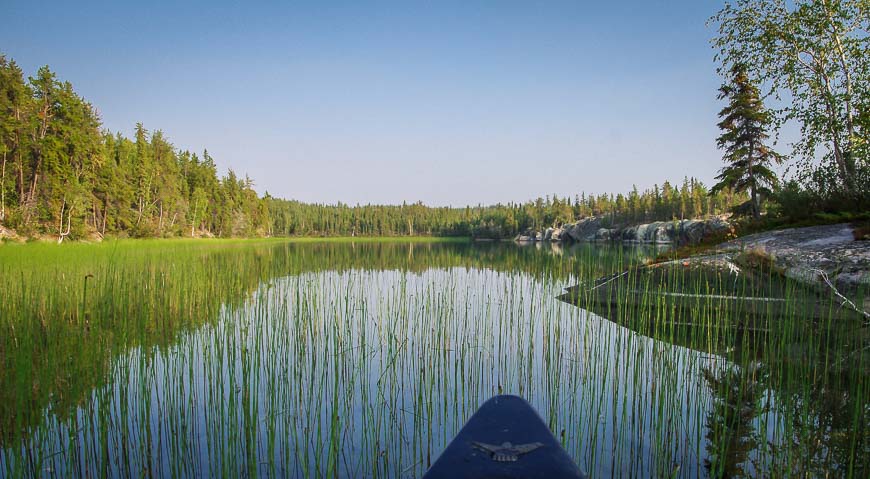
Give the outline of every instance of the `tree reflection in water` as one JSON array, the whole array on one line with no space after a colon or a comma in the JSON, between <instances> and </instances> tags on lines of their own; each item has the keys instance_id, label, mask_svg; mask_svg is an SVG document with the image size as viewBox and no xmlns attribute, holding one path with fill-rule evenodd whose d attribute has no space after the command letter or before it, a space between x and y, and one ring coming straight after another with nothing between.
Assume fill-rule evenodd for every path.
<instances>
[{"instance_id":1,"label":"tree reflection in water","mask_svg":"<svg viewBox=\"0 0 870 479\"><path fill-rule=\"evenodd\" d=\"M768 409L767 401L763 401L767 372L765 367L758 361L745 366L736 366L724 365L718 368L706 367L702 369L704 379L711 392L713 404L706 417L707 432L706 436L708 455L705 465L711 477L757 477L752 464L748 462L750 453L758 448L759 442L763 441L754 425L755 419Z\"/></svg>"}]
</instances>

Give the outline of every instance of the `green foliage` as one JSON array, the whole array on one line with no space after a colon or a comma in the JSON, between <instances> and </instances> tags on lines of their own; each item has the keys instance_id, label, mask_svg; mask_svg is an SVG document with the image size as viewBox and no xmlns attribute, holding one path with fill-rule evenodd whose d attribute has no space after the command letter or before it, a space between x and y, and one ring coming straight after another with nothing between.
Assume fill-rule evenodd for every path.
<instances>
[{"instance_id":1,"label":"green foliage","mask_svg":"<svg viewBox=\"0 0 870 479\"><path fill-rule=\"evenodd\" d=\"M795 122L801 129L801 136L794 145L794 153L798 160L797 179L824 196L837 195L854 198L865 196L870 192L859 178L868 167L868 137L870 130L867 111L870 100L870 4L867 0L736 0L726 2L724 7L712 20L718 25L718 35L714 40L717 56L726 71L735 65L744 65L751 82L762 86L762 97L772 99L778 107L773 112L774 125L778 128L789 122ZM824 183L820 185L813 176L826 175Z\"/></svg>"},{"instance_id":2,"label":"green foliage","mask_svg":"<svg viewBox=\"0 0 870 479\"><path fill-rule=\"evenodd\" d=\"M576 195L573 199L554 194L528 202L466 207L429 207L420 203L392 205L311 204L256 195L252 180L230 171L220 178L213 158L205 150L201 155L176 149L161 130L149 131L140 122L131 138L101 130L100 121L93 107L45 66L26 82L18 65L0 56L0 149L2 156L0 222L25 236L81 239L94 236L139 237L215 236L220 237L293 236L469 236L495 239L510 238L528 229L543 230L590 216L604 216L611 225L722 214L746 198L726 188L710 196L702 182L685 177L680 187L666 182L641 192L636 186L629 194Z\"/></svg>"},{"instance_id":3,"label":"green foliage","mask_svg":"<svg viewBox=\"0 0 870 479\"><path fill-rule=\"evenodd\" d=\"M224 178L218 177L213 159L204 151L202 160L190 152L177 150L159 129L151 133L141 124L136 124L134 140L100 131L100 121L93 107L75 93L69 82L61 82L48 67L43 67L25 83L20 67L0 56L0 184L0 222L31 236L53 236L59 239L110 235L141 237L194 236L260 236L266 234L269 222L267 206L257 195L249 178L240 179L232 171Z\"/></svg>"},{"instance_id":4,"label":"green foliage","mask_svg":"<svg viewBox=\"0 0 870 479\"><path fill-rule=\"evenodd\" d=\"M524 203L513 203L459 208L445 207L428 207L420 203L399 206L383 205L310 204L273 198L267 195L265 199L271 221L271 234L278 236L418 236L472 236L478 238L498 239L511 238L529 229L537 231L566 224L588 216L602 216L610 224L626 224L707 216L725 213L734 205L745 200L745 194L737 194L726 188L710 196L706 187L696 179L684 178L681 187L676 187L665 181L661 189L657 186L639 193L636 186L630 194L577 195L573 202L567 197L549 196Z\"/></svg>"},{"instance_id":5,"label":"green foliage","mask_svg":"<svg viewBox=\"0 0 870 479\"><path fill-rule=\"evenodd\" d=\"M864 195L852 195L837 189L832 190L808 187L793 180L786 183L774 193L770 207L772 213L793 222L813 219L823 222L831 222L831 218L837 218L836 222L849 221L870 211L870 196Z\"/></svg>"},{"instance_id":6,"label":"green foliage","mask_svg":"<svg viewBox=\"0 0 870 479\"><path fill-rule=\"evenodd\" d=\"M716 178L720 180L710 192L715 193L727 187L738 192L750 191L749 209L755 218L759 218L761 210L761 199L771 195L770 187L775 187L778 181L776 175L770 168L770 163L781 163L782 157L764 144L769 137L766 130L770 122L770 117L759 96L759 90L748 80L745 64L735 64L732 68L730 82L721 86L719 98L729 102L719 113L721 120L718 125L722 132L717 141L718 147L726 152L723 159L727 164Z\"/></svg>"},{"instance_id":7,"label":"green foliage","mask_svg":"<svg viewBox=\"0 0 870 479\"><path fill-rule=\"evenodd\" d=\"M774 197L773 211L782 216L797 220L805 218L808 213L819 208L814 204L815 200L814 195L810 194L807 190L802 189L796 181L789 181L780 189L776 193Z\"/></svg>"}]
</instances>

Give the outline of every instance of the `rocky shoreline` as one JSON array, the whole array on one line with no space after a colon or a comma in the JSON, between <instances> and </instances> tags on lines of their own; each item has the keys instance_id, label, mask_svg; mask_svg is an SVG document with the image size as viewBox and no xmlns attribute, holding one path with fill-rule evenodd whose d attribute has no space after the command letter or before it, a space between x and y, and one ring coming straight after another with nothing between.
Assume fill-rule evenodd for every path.
<instances>
[{"instance_id":1,"label":"rocky shoreline","mask_svg":"<svg viewBox=\"0 0 870 479\"><path fill-rule=\"evenodd\" d=\"M724 243L717 247L718 252L740 259L762 258L772 264L776 270L785 276L824 290L833 289L847 296L858 299L857 294L870 292L870 241L856 239L853 227L848 223L785 229L753 234ZM870 298L864 300L864 310L870 308Z\"/></svg>"},{"instance_id":2,"label":"rocky shoreline","mask_svg":"<svg viewBox=\"0 0 870 479\"><path fill-rule=\"evenodd\" d=\"M607 217L590 217L571 223L541 231L528 231L515 237L515 241L520 243L535 242L619 242L686 245L697 244L708 238L724 235L732 229L725 217L715 217L703 219L664 221L635 225L612 225Z\"/></svg>"},{"instance_id":3,"label":"rocky shoreline","mask_svg":"<svg viewBox=\"0 0 870 479\"><path fill-rule=\"evenodd\" d=\"M767 267L779 274L810 286L817 291L836 295L838 301L844 308L858 311L870 320L870 240L856 238L854 226L846 223L769 231L745 236L728 241L711 248L708 252L671 262L679 265L707 268L711 270L729 268L739 275L739 269ZM596 220L586 220L544 233L535 239L518 237L516 241L551 241L555 242L586 241L613 241L662 244L694 244L731 230L727 222L719 218L707 220L690 220L668 223L660 222L615 229L597 228Z\"/></svg>"}]
</instances>

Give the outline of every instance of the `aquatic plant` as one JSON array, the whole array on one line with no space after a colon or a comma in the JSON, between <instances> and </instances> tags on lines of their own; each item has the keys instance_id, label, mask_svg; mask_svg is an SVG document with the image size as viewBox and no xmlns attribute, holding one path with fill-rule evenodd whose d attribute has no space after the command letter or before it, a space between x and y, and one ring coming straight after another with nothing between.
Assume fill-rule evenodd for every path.
<instances>
[{"instance_id":1,"label":"aquatic plant","mask_svg":"<svg viewBox=\"0 0 870 479\"><path fill-rule=\"evenodd\" d=\"M565 250L492 244L397 242L169 241L82 245L25 245L0 248L0 475L8 477L123 476L292 476L393 477L422 475L479 404L496 393L516 393L530 400L583 469L594 476L673 476L780 475L787 471L863 478L868 468L868 410L866 332L842 320L834 306L808 319L802 310L808 291L769 272L731 276L678 267L658 268L652 276L637 268L651 252L641 249L580 245ZM735 303L708 296L725 288L737 295L774 294L787 300L775 308L759 308L750 324ZM608 274L621 279L606 289L607 302L594 290L580 287L569 303L556 299L568 285L591 285Z\"/></svg>"}]
</instances>

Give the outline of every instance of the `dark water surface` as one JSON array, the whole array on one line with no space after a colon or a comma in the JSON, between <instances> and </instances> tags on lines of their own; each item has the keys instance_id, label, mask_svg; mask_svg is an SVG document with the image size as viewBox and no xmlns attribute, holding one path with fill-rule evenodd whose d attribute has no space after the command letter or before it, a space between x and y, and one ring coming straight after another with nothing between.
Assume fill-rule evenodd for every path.
<instances>
[{"instance_id":1,"label":"dark water surface","mask_svg":"<svg viewBox=\"0 0 870 479\"><path fill-rule=\"evenodd\" d=\"M629 312L601 307L585 296L570 304L557 299L564 289L639 264L656 253L648 248L583 245L568 248L506 244L371 242L288 243L284 242L124 242L98 245L0 247L0 477L321 477L420 477L479 405L496 393L514 393L529 399L583 470L595 477L700 477L803 476L866 477L870 443L866 328L802 318L799 310L767 319L764 334L742 331L737 312L697 303L690 312L705 327L673 327L674 311L653 297ZM710 280L696 275L675 284L700 291ZM787 285L776 290L786 296L808 293Z\"/></svg>"}]
</instances>

